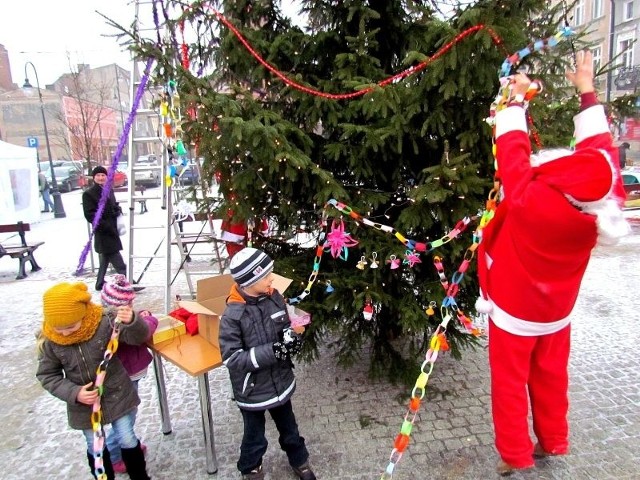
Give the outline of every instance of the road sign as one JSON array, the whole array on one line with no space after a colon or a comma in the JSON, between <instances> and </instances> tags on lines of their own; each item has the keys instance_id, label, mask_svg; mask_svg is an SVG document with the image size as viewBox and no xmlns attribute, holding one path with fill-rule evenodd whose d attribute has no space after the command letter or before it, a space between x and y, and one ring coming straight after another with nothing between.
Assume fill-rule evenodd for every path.
<instances>
[{"instance_id":1,"label":"road sign","mask_svg":"<svg viewBox=\"0 0 640 480\"><path fill-rule=\"evenodd\" d=\"M30 147L38 148L38 138L36 137L27 137L27 146Z\"/></svg>"}]
</instances>

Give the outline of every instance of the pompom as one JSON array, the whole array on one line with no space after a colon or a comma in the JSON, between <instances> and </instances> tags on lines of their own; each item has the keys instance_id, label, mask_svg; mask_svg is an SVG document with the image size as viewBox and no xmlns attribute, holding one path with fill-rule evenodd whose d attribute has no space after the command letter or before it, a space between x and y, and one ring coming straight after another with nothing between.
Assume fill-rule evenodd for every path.
<instances>
[{"instance_id":1,"label":"pompom","mask_svg":"<svg viewBox=\"0 0 640 480\"><path fill-rule=\"evenodd\" d=\"M475 306L476 310L478 313L489 314L493 311L493 306L491 302L487 300L482 297L478 297L476 301Z\"/></svg>"}]
</instances>

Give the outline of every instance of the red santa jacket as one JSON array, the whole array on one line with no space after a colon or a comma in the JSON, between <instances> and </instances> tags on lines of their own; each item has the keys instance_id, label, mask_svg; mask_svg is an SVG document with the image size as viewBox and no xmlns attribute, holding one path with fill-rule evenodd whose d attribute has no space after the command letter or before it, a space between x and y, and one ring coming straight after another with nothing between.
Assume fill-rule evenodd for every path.
<instances>
[{"instance_id":1,"label":"red santa jacket","mask_svg":"<svg viewBox=\"0 0 640 480\"><path fill-rule=\"evenodd\" d=\"M541 335L555 332L567 326L593 248L602 230L613 230L613 237L623 235L626 226L619 208L622 190L618 167L614 163L617 156L602 105L595 105L579 113L574 119L577 144L574 152L567 150L556 153L557 158L534 167L524 111L520 106L507 107L496 115L496 142L498 169L502 182L504 198L496 210L495 216L483 231L483 238L478 251L478 270L482 297L476 305L478 311L488 313L497 326L516 335ZM604 226L600 227L600 215Z\"/></svg>"}]
</instances>

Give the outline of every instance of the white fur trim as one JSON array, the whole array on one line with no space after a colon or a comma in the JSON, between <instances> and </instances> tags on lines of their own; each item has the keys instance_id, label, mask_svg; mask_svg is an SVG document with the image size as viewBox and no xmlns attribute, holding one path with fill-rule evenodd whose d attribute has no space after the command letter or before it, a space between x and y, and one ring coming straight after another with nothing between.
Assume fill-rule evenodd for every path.
<instances>
[{"instance_id":1,"label":"white fur trim","mask_svg":"<svg viewBox=\"0 0 640 480\"><path fill-rule=\"evenodd\" d=\"M546 149L542 150L537 153L530 156L530 163L532 167L537 167L541 165L570 155L576 152L573 150L566 148L556 148L554 149Z\"/></svg>"},{"instance_id":2,"label":"white fur trim","mask_svg":"<svg viewBox=\"0 0 640 480\"><path fill-rule=\"evenodd\" d=\"M610 133L609 125L608 125L603 105L594 105L577 114L574 118L575 134L576 144L590 137L604 133Z\"/></svg>"},{"instance_id":3,"label":"white fur trim","mask_svg":"<svg viewBox=\"0 0 640 480\"><path fill-rule=\"evenodd\" d=\"M526 119L524 109L518 106L513 106L502 110L497 113L495 118L496 132L496 138L498 138L502 135L512 131L521 131L526 133L528 132Z\"/></svg>"},{"instance_id":4,"label":"white fur trim","mask_svg":"<svg viewBox=\"0 0 640 480\"><path fill-rule=\"evenodd\" d=\"M243 242L245 237L242 235L231 233L226 231L222 231L221 234L221 240L229 242L237 243L241 243Z\"/></svg>"},{"instance_id":5,"label":"white fur trim","mask_svg":"<svg viewBox=\"0 0 640 480\"><path fill-rule=\"evenodd\" d=\"M501 329L513 334L521 336L537 336L550 334L561 330L570 324L570 315L554 322L546 322L546 323L523 320L509 314L496 305L489 297L488 302L492 304L492 312L490 316L491 320Z\"/></svg>"}]
</instances>

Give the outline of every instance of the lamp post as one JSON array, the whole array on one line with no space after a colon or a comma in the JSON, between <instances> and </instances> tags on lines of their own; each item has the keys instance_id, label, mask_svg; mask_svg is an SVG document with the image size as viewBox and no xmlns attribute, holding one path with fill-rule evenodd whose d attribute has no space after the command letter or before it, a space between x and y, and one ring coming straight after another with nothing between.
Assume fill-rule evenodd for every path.
<instances>
[{"instance_id":1,"label":"lamp post","mask_svg":"<svg viewBox=\"0 0 640 480\"><path fill-rule=\"evenodd\" d=\"M54 205L54 218L64 218L66 215L62 202L61 195L59 191L54 169L46 121L44 103L40 88L39 80L36 68L32 62L29 61L25 63L25 82L23 86L23 90L27 91L33 88L29 81L27 73L27 66L31 66L35 75L36 82L41 110L44 133L50 169L51 173L52 187L51 193Z\"/></svg>"}]
</instances>

